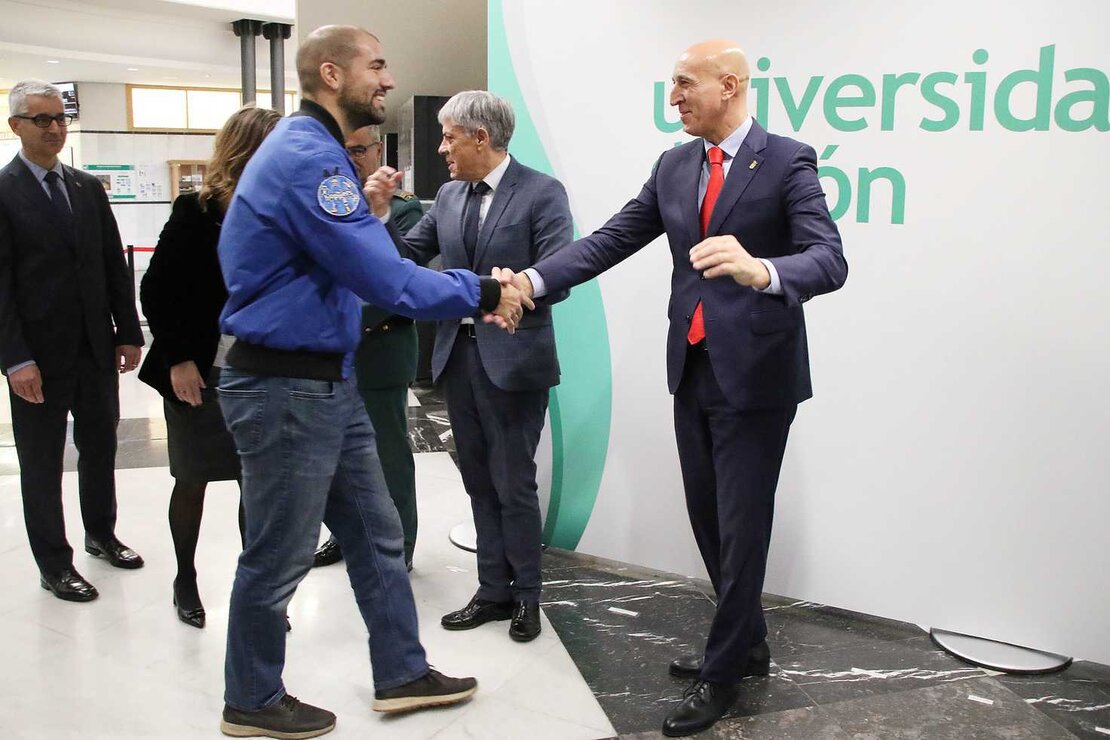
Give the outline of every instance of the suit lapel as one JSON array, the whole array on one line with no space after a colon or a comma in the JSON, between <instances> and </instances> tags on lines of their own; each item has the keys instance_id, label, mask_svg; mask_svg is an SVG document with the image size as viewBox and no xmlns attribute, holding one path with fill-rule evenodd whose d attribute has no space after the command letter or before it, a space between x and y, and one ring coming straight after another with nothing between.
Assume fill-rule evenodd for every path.
<instances>
[{"instance_id":1,"label":"suit lapel","mask_svg":"<svg viewBox=\"0 0 1110 740\"><path fill-rule=\"evenodd\" d=\"M455 188L455 192L450 199L449 210L445 223L455 222L455 228L450 230L450 237L446 243L451 255L444 254L445 267L464 267L468 269L472 267L469 263L463 238L466 203L469 190L469 183L460 183L461 187ZM445 244L441 241L441 253Z\"/></svg>"},{"instance_id":2,"label":"suit lapel","mask_svg":"<svg viewBox=\"0 0 1110 740\"><path fill-rule=\"evenodd\" d=\"M41 184L30 170L17 155L8 169L8 175L14 178L17 183L16 191L20 193L36 213L52 213L53 205Z\"/></svg>"},{"instance_id":3,"label":"suit lapel","mask_svg":"<svg viewBox=\"0 0 1110 740\"><path fill-rule=\"evenodd\" d=\"M514 158L510 163L493 195L489 210L479 230L478 239L475 251L475 259L474 268L483 263L482 259L490 241L493 232L513 196L521 167Z\"/></svg>"},{"instance_id":4,"label":"suit lapel","mask_svg":"<svg viewBox=\"0 0 1110 740\"><path fill-rule=\"evenodd\" d=\"M751 129L736 154L731 165L723 187L713 210L707 232L707 236L716 235L726 217L731 211L759 170L764 158L761 154L766 145L766 131L753 120Z\"/></svg>"},{"instance_id":5,"label":"suit lapel","mask_svg":"<svg viewBox=\"0 0 1110 740\"><path fill-rule=\"evenodd\" d=\"M705 158L704 147L701 139L688 146L687 155L679 162L675 178L675 183L692 183L692 187L685 192L681 200L681 211L682 219L688 230L691 245L701 242L700 230L699 195L700 179Z\"/></svg>"}]
</instances>

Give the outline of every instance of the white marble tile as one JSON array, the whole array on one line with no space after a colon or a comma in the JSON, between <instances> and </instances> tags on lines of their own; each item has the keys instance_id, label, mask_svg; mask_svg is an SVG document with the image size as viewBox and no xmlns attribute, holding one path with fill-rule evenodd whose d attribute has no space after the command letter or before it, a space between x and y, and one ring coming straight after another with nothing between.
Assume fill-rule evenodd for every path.
<instances>
[{"instance_id":1,"label":"white marble tile","mask_svg":"<svg viewBox=\"0 0 1110 740\"><path fill-rule=\"evenodd\" d=\"M208 617L208 628L198 631L177 622L170 599L175 566L165 516L172 481L165 467L117 471L120 538L143 555L147 567L135 572L117 570L84 554L75 473L66 473L63 482L68 531L77 567L102 593L90 605L60 602L41 589L26 541L16 476L0 476L0 624L6 670L0 674L0 735L6 738L184 738L217 736L222 697L227 606L239 545L236 518L239 491L233 482L210 485L197 557L200 586ZM464 706L388 718L370 711L373 694L366 634L341 565L313 571L302 584L289 608L293 629L287 644L286 685L292 694L335 711L339 717L334 737L443 738L590 738L616 734L545 618L543 634L534 642L520 645L507 638L507 622L492 623L470 632L447 632L439 627L440 615L466 604L476 588L474 557L447 542L449 527L470 516L469 503L449 454L430 453L417 456L420 531L412 583L428 659L445 674L477 676L480 692ZM57 711L58 697L64 697L66 712Z\"/></svg>"}]
</instances>

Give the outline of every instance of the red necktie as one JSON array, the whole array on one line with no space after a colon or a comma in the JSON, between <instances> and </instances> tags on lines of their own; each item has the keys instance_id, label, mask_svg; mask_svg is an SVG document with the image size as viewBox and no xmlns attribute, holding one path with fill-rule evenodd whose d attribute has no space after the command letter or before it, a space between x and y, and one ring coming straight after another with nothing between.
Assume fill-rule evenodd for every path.
<instances>
[{"instance_id":1,"label":"red necktie","mask_svg":"<svg viewBox=\"0 0 1110 740\"><path fill-rule=\"evenodd\" d=\"M723 170L724 152L718 147L714 146L709 149L707 153L710 169L707 189L702 203L700 217L701 233L702 239L706 237L713 209L724 183L724 174ZM687 338L690 345L696 345L705 339L705 332L702 305L700 299L692 316Z\"/></svg>"}]
</instances>

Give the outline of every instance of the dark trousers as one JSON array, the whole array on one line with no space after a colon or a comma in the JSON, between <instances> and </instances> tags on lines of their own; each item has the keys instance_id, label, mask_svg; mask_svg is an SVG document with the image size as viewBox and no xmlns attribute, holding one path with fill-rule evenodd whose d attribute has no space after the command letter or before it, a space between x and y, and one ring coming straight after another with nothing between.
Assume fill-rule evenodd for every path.
<instances>
[{"instance_id":1,"label":"dark trousers","mask_svg":"<svg viewBox=\"0 0 1110 740\"><path fill-rule=\"evenodd\" d=\"M535 454L547 409L549 390L505 391L493 385L482 365L475 339L459 333L442 377L462 478L471 502L477 536L478 598L493 601L538 601L542 583L540 568L542 531L536 480Z\"/></svg>"},{"instance_id":2,"label":"dark trousers","mask_svg":"<svg viewBox=\"0 0 1110 740\"><path fill-rule=\"evenodd\" d=\"M689 516L697 544L717 596L717 610L708 635L701 678L713 682L733 683L740 680L749 649L766 638L767 630L762 611L761 598L773 518L774 498L789 429L798 406L760 410L737 410L726 401L714 376L707 352L701 348L690 348L682 381L674 398L675 429Z\"/></svg>"},{"instance_id":3,"label":"dark trousers","mask_svg":"<svg viewBox=\"0 0 1110 740\"><path fill-rule=\"evenodd\" d=\"M418 521L416 498L414 457L409 443L407 418L408 392L407 385L389 388L359 389L375 433L378 454L388 490L398 512L404 533L404 545L406 562L412 562L416 540Z\"/></svg>"},{"instance_id":4,"label":"dark trousers","mask_svg":"<svg viewBox=\"0 0 1110 740\"><path fill-rule=\"evenodd\" d=\"M32 552L41 572L54 573L73 565L73 551L66 538L62 501L62 477L68 413L74 415L73 437L78 453L77 465L80 505L85 532L101 540L113 536L116 519L116 503L114 469L117 444L116 430L119 418L118 373L113 367L99 367L87 349L80 356L70 375L43 378L44 404L31 404L10 392L14 438L21 472L21 486L25 520Z\"/></svg>"}]
</instances>

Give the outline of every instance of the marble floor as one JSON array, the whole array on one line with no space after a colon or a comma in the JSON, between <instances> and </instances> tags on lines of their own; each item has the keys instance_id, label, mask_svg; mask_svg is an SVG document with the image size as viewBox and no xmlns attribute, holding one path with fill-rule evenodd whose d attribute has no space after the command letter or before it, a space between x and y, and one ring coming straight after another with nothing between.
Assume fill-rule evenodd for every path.
<instances>
[{"instance_id":1,"label":"marble floor","mask_svg":"<svg viewBox=\"0 0 1110 740\"><path fill-rule=\"evenodd\" d=\"M286 682L292 694L335 710L340 717L334 737L443 738L656 738L663 717L681 698L686 682L668 676L666 665L676 653L700 650L714 607L707 583L554 549L544 554L544 633L526 646L509 641L500 622L465 634L445 632L437 626L439 615L466 602L475 588L474 557L448 544L447 532L468 515L444 401L435 389L415 389L410 398L410 427L417 468L421 529L412 584L430 660L443 672L478 676L481 688L471 703L394 719L374 714L363 627L341 566L311 572L292 601ZM148 560L140 572L118 571L78 551L75 565L102 593L93 604L64 604L40 589L24 533L7 393L0 393L0 642L5 670L0 676L0 736L7 738L182 738L218 736L227 605L238 546L235 484L212 484L197 561L209 627L197 631L177 622L169 598L174 566L164 515L172 481L166 467L165 430L159 398L131 375L122 380L118 460L119 536ZM765 594L764 602L773 659L771 676L744 680L735 710L704 737L724 738L1110 738L1110 667L1080 662L1061 673L1038 677L1007 676L969 666L938 650L920 627ZM70 542L79 543L81 530L75 487L73 449L67 451L64 487Z\"/></svg>"}]
</instances>

